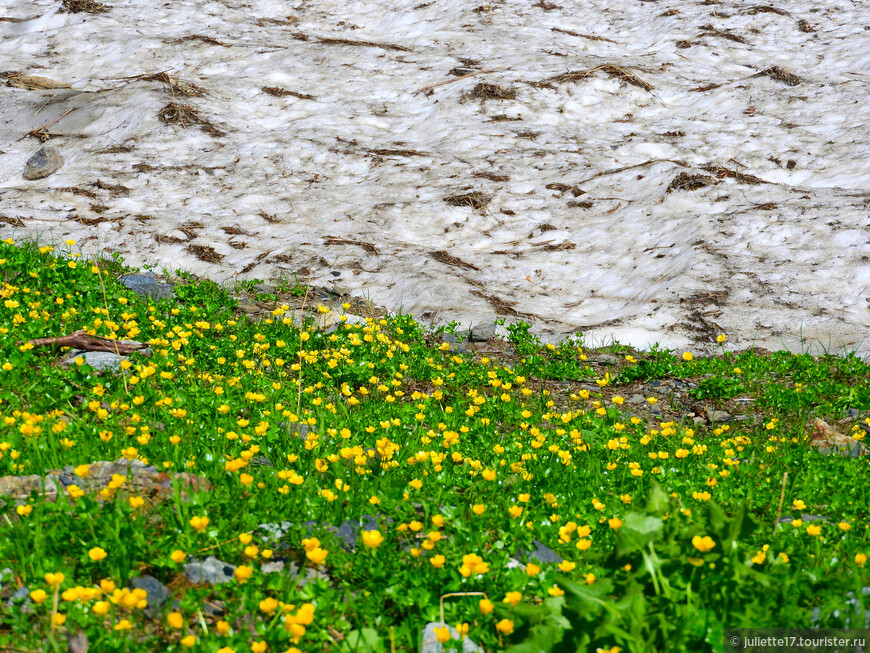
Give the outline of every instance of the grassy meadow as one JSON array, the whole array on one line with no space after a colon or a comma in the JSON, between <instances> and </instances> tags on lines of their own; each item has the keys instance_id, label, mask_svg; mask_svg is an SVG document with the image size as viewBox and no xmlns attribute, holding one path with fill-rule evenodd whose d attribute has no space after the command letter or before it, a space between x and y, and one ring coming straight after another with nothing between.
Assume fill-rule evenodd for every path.
<instances>
[{"instance_id":1,"label":"grassy meadow","mask_svg":"<svg viewBox=\"0 0 870 653\"><path fill-rule=\"evenodd\" d=\"M417 651L427 622L444 622L488 651L722 651L725 627L864 627L868 608L870 476L867 456L827 455L808 441L816 418L859 441L870 428L870 366L856 357L732 349L724 333L716 356L613 345L592 349L579 337L543 346L522 322L508 325L508 338L471 345L466 352L444 339L456 325L433 331L406 315L361 314L367 320L346 320L350 302L319 302L300 284L257 295L249 283L230 292L214 283L176 272L175 298L155 301L138 296L115 280L126 271L120 259L85 261L72 241L55 247L7 240L0 247L0 477L39 475L66 468L85 482L97 461L141 461L128 474L153 466L174 484L161 495L122 473L101 489L74 482L56 492L0 497L0 651L70 651L86 637L91 651L336 652ZM62 348L28 342L83 331L98 338L147 342L151 353L131 353L116 372L100 372ZM211 556L234 566L232 578L222 584L193 583L183 573L190 560ZM158 580L172 595L159 604L131 582L146 575ZM239 311L239 292L270 308L259 318ZM316 329L314 319L333 310L342 315L333 331ZM305 303L311 319L292 320L291 300ZM341 538L335 529L349 520L355 538ZM450 629L438 627L436 637L452 648Z\"/></svg>"}]
</instances>

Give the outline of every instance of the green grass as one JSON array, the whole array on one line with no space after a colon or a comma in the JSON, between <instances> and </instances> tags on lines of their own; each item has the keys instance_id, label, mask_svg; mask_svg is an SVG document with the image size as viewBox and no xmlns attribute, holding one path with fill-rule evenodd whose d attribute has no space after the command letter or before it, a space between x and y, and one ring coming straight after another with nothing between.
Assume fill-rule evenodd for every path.
<instances>
[{"instance_id":1,"label":"green grass","mask_svg":"<svg viewBox=\"0 0 870 653\"><path fill-rule=\"evenodd\" d=\"M310 651L416 651L424 624L439 620L439 600L447 593L471 593L444 599L444 616L489 651L721 651L724 627L810 627L814 612L826 627L863 626L868 579L868 458L825 457L807 443L808 426L817 416L833 424L856 408L862 415L837 426L859 439L870 407L870 367L858 358L723 350L707 358L657 348L645 353L618 344L593 352L579 338L543 347L522 323L508 327L509 339L460 355L408 315L388 316L324 333L286 318L279 293L304 297L306 288L295 280L256 300L275 303L273 312L258 321L237 313L235 297L216 284L178 273L177 298L151 303L117 284L123 260L85 261L69 249L5 241L0 249L0 476L43 474L52 469L134 457L172 473L185 472L207 478L212 488L153 503L119 489L104 496L65 492L53 503L34 492L26 502L0 497L0 567L12 570L1 581L0 645L19 651L66 650L66 636L83 630L95 651ZM85 364L59 365L66 352L25 344L31 339L65 335L81 329L100 337L149 342L153 355L131 354L127 370L100 374ZM216 586L189 584L182 573L184 557L213 555L242 569L233 582ZM168 585L174 597L154 619L145 614L141 598L128 593L131 578L148 574ZM326 526L365 515L376 515L379 530L349 552ZM287 573L262 573L270 555L329 575L301 586ZM529 551L537 538L567 561L506 566L519 549ZM653 394L649 380L691 383L684 396ZM692 418L717 408L747 418L724 426ZM821 515L828 520L775 525L783 490L782 516ZM260 523L291 522L285 538L270 542ZM18 586L31 591L29 607L5 605ZM622 401L637 392L652 400L638 406ZM602 366L592 359L607 351L617 359ZM300 422L311 428L305 441L294 434ZM252 464L263 455L273 466Z\"/></svg>"}]
</instances>

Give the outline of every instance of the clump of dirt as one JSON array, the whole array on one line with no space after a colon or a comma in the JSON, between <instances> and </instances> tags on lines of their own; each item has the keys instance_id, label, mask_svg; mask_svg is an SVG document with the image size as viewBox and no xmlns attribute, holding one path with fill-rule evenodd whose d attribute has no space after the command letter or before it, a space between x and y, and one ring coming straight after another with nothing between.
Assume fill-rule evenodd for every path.
<instances>
[{"instance_id":1,"label":"clump of dirt","mask_svg":"<svg viewBox=\"0 0 870 653\"><path fill-rule=\"evenodd\" d=\"M111 7L95 0L63 0L60 12L71 13L89 13L94 14L105 13L109 11Z\"/></svg>"},{"instance_id":2,"label":"clump of dirt","mask_svg":"<svg viewBox=\"0 0 870 653\"><path fill-rule=\"evenodd\" d=\"M691 174L684 172L680 172L671 182L666 190L666 194L678 190L693 191L705 187L716 184L716 180L712 177L706 175L696 174Z\"/></svg>"},{"instance_id":3,"label":"clump of dirt","mask_svg":"<svg viewBox=\"0 0 870 653\"><path fill-rule=\"evenodd\" d=\"M184 128L194 125L199 125L202 130L214 136L223 136L224 133L208 121L199 116L199 110L191 105L171 102L164 107L158 114L158 118L163 122L171 124L177 124Z\"/></svg>"},{"instance_id":4,"label":"clump of dirt","mask_svg":"<svg viewBox=\"0 0 870 653\"><path fill-rule=\"evenodd\" d=\"M495 99L496 100L511 100L516 99L517 94L515 90L506 88L495 84L484 82L480 82L469 92L461 97L468 98L487 100Z\"/></svg>"},{"instance_id":5,"label":"clump of dirt","mask_svg":"<svg viewBox=\"0 0 870 653\"><path fill-rule=\"evenodd\" d=\"M468 206L476 210L485 210L492 197L480 191L473 191L465 194L456 194L444 198L443 201L452 206Z\"/></svg>"},{"instance_id":6,"label":"clump of dirt","mask_svg":"<svg viewBox=\"0 0 870 653\"><path fill-rule=\"evenodd\" d=\"M783 82L789 86L797 86L802 82L801 78L777 66L772 66L752 76L753 77L766 76L772 79Z\"/></svg>"}]
</instances>

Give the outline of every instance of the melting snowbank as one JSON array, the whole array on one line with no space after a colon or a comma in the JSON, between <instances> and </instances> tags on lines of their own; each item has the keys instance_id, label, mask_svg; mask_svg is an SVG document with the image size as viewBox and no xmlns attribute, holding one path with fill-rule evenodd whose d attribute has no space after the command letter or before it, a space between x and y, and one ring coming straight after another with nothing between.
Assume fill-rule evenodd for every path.
<instances>
[{"instance_id":1,"label":"melting snowbank","mask_svg":"<svg viewBox=\"0 0 870 653\"><path fill-rule=\"evenodd\" d=\"M64 13L59 2L38 1L0 10L0 56L13 74L45 76L75 88L41 90L0 85L0 236L76 239L85 252L118 250L129 263L181 268L218 280L297 273L314 283L332 283L431 321L482 321L499 315L532 321L553 335L582 331L596 342L611 337L636 345L699 346L724 331L735 345L799 349L805 342L870 353L870 253L869 8L863 2L795 0L784 10L738 2L496 1L478 6L456 0L370 1L178 0L160 7L132 0L117 0L103 13ZM26 181L21 170L40 143L26 134L43 126L66 162L59 172L43 180Z\"/></svg>"}]
</instances>

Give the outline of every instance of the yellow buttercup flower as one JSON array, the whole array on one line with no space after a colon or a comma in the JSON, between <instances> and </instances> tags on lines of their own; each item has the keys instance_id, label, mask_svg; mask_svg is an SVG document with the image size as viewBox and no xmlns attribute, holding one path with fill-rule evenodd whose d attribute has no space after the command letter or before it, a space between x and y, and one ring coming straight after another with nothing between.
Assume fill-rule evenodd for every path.
<instances>
[{"instance_id":1,"label":"yellow buttercup flower","mask_svg":"<svg viewBox=\"0 0 870 653\"><path fill-rule=\"evenodd\" d=\"M715 547L715 542L711 537L707 536L699 536L695 535L692 540L692 543L696 549L703 553L705 553L709 551Z\"/></svg>"}]
</instances>

